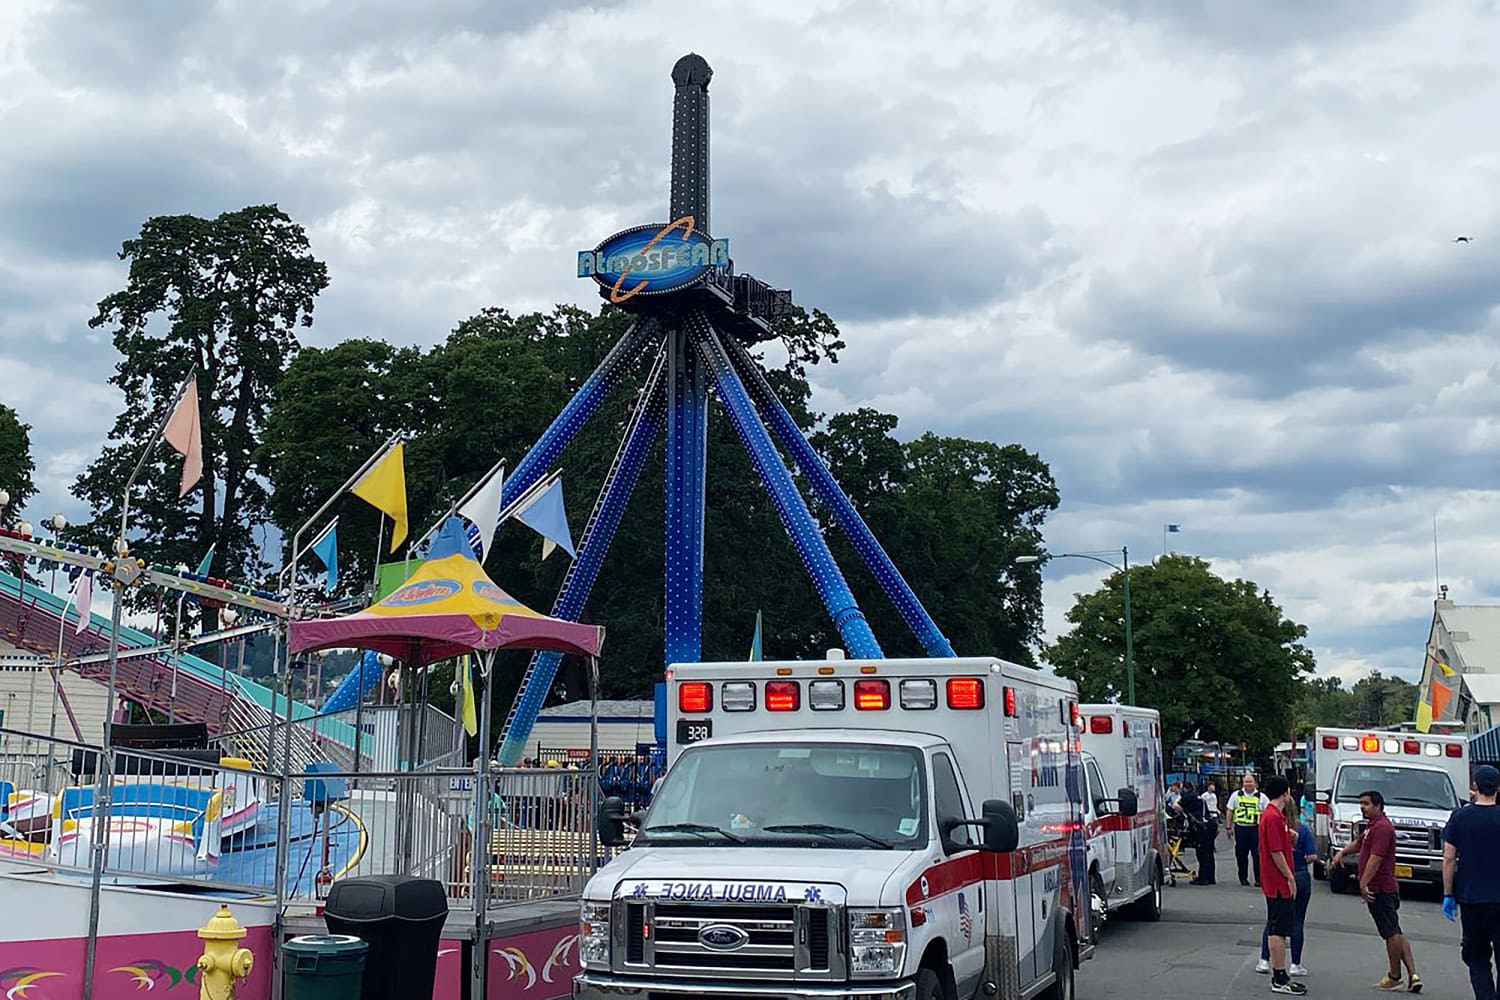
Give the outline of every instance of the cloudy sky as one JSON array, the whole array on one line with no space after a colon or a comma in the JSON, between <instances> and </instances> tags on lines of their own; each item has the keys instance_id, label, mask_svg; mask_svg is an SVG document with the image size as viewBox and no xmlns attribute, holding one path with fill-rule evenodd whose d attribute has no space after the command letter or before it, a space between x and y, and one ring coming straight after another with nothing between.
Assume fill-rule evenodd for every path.
<instances>
[{"instance_id":1,"label":"cloudy sky","mask_svg":"<svg viewBox=\"0 0 1500 1000\"><path fill-rule=\"evenodd\" d=\"M124 283L116 250L151 214L219 212L273 200L305 226L332 276L307 343L362 336L431 344L477 308L597 304L592 287L573 278L573 253L616 229L665 216L673 61L692 49L713 64L713 232L729 237L737 264L833 314L850 344L841 364L815 372L823 409L870 404L900 415L903 436L927 430L1026 444L1051 463L1065 500L1046 532L1051 550L1160 554L1165 522L1182 524L1170 545L1267 586L1308 629L1322 669L1351 679L1372 668L1416 677L1434 595L1433 518L1438 520L1441 577L1459 602L1500 601L1500 424L1494 415L1500 380L1500 0L977 0L768 0L744 2L461 0L330 2L6 0L0 15L0 397L31 423L43 492L29 512L79 512L66 487L97 449L121 401L107 381L115 358L106 339L85 325L96 301ZM1066 559L1048 568L1048 630L1103 567Z\"/></svg>"}]
</instances>

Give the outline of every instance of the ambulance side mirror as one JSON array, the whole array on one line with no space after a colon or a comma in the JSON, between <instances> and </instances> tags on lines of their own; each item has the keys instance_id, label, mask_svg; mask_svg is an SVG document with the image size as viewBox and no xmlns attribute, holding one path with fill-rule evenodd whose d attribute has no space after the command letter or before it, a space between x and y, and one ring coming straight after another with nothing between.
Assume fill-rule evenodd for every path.
<instances>
[{"instance_id":1,"label":"ambulance side mirror","mask_svg":"<svg viewBox=\"0 0 1500 1000\"><path fill-rule=\"evenodd\" d=\"M1313 801L1316 803L1327 803L1331 801L1331 790L1315 790L1313 793Z\"/></svg>"},{"instance_id":2,"label":"ambulance side mirror","mask_svg":"<svg viewBox=\"0 0 1500 1000\"><path fill-rule=\"evenodd\" d=\"M1118 815L1125 817L1133 817L1139 812L1138 796L1132 789L1122 788L1117 792Z\"/></svg>"},{"instance_id":3,"label":"ambulance side mirror","mask_svg":"<svg viewBox=\"0 0 1500 1000\"><path fill-rule=\"evenodd\" d=\"M599 806L596 822L600 843L607 847L617 847L625 844L624 828L627 820L627 815L622 798L611 796L602 800Z\"/></svg>"},{"instance_id":4,"label":"ambulance side mirror","mask_svg":"<svg viewBox=\"0 0 1500 1000\"><path fill-rule=\"evenodd\" d=\"M983 832L982 850L995 853L1008 853L1014 851L1019 843L1019 825L1015 811L1011 804L1003 800L987 800L982 804Z\"/></svg>"}]
</instances>

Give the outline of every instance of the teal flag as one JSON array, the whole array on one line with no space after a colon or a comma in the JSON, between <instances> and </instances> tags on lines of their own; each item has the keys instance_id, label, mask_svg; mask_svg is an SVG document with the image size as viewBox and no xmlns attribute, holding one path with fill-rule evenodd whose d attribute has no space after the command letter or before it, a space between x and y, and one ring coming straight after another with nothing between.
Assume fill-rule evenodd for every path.
<instances>
[{"instance_id":1,"label":"teal flag","mask_svg":"<svg viewBox=\"0 0 1500 1000\"><path fill-rule=\"evenodd\" d=\"M762 615L760 610L757 610L754 632L748 659L753 662L762 661Z\"/></svg>"},{"instance_id":2,"label":"teal flag","mask_svg":"<svg viewBox=\"0 0 1500 1000\"><path fill-rule=\"evenodd\" d=\"M198 576L208 576L216 546L215 542L209 549L202 558L195 572Z\"/></svg>"},{"instance_id":3,"label":"teal flag","mask_svg":"<svg viewBox=\"0 0 1500 1000\"><path fill-rule=\"evenodd\" d=\"M336 527L338 518L336 517L325 530L311 545L311 550L323 563L326 569L325 589L331 594L336 588L338 575L338 553Z\"/></svg>"}]
</instances>

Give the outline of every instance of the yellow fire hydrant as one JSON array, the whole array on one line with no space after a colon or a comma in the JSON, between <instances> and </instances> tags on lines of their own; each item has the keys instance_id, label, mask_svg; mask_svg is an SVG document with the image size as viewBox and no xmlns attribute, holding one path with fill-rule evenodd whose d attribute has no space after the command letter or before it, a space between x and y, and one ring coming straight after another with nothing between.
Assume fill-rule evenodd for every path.
<instances>
[{"instance_id":1,"label":"yellow fire hydrant","mask_svg":"<svg viewBox=\"0 0 1500 1000\"><path fill-rule=\"evenodd\" d=\"M253 954L247 949L236 945L248 933L238 922L225 905L221 905L219 912L197 931L197 936L205 942L204 953L196 960L200 973L200 1000L220 1000L232 996L236 982L248 976L253 967Z\"/></svg>"}]
</instances>

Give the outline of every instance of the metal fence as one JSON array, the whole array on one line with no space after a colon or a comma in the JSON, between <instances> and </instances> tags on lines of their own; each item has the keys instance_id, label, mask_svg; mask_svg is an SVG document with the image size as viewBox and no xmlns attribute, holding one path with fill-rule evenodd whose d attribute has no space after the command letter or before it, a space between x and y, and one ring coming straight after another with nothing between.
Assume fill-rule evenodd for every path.
<instances>
[{"instance_id":1,"label":"metal fence","mask_svg":"<svg viewBox=\"0 0 1500 1000\"><path fill-rule=\"evenodd\" d=\"M0 779L26 809L0 812L0 838L53 869L89 873L97 845L110 879L168 881L276 894L285 899L314 899L340 878L369 875L408 874L440 880L454 906L472 908L476 896L488 907L577 894L609 853L595 846L596 778L591 770L544 769L475 771L431 766L419 771L349 771L332 762L314 762L315 773L290 775L285 784L286 815L281 814L283 787L280 777L242 760L221 757L219 750L110 750L112 773L107 807L99 803L97 782L103 751L96 747L0 729ZM95 822L106 807L107 823Z\"/></svg>"}]
</instances>

